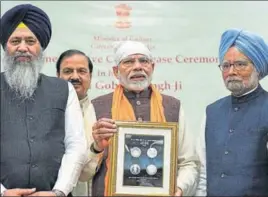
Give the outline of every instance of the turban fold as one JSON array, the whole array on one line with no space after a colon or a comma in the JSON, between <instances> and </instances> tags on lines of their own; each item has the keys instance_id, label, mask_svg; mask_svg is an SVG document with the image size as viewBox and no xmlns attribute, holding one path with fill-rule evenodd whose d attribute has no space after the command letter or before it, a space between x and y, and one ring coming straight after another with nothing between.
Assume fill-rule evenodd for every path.
<instances>
[{"instance_id":1,"label":"turban fold","mask_svg":"<svg viewBox=\"0 0 268 197\"><path fill-rule=\"evenodd\" d=\"M9 10L2 16L1 21L1 43L4 49L10 36L18 26L21 22L23 23L32 31L39 41L43 49L45 49L49 43L51 36L52 33L50 20L46 13L44 11L37 7L30 4L23 4L16 6Z\"/></svg>"},{"instance_id":2,"label":"turban fold","mask_svg":"<svg viewBox=\"0 0 268 197\"><path fill-rule=\"evenodd\" d=\"M142 54L146 56L150 59L152 59L152 55L150 50L149 50L147 46L140 42L134 41L126 41L118 43L116 47L115 48L115 55L114 59L116 63L118 66L122 59L123 59L130 55L137 54Z\"/></svg>"},{"instance_id":3,"label":"turban fold","mask_svg":"<svg viewBox=\"0 0 268 197\"><path fill-rule=\"evenodd\" d=\"M256 68L257 72L259 73L261 79L264 77L268 74L268 46L264 40L263 39L263 38L256 34L252 33L251 32L238 29L229 29L222 34L221 39L219 50L219 56L220 64L223 60L225 55L230 47L234 46L235 47L251 60Z\"/></svg>"}]
</instances>

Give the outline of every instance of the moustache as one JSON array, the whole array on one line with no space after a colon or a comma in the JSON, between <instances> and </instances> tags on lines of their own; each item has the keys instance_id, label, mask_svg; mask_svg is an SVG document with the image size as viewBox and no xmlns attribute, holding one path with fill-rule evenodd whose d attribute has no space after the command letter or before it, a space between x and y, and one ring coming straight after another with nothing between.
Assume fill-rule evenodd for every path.
<instances>
[{"instance_id":1,"label":"moustache","mask_svg":"<svg viewBox=\"0 0 268 197\"><path fill-rule=\"evenodd\" d=\"M242 81L242 79L238 77L229 77L225 80L228 82L237 81Z\"/></svg>"},{"instance_id":2,"label":"moustache","mask_svg":"<svg viewBox=\"0 0 268 197\"><path fill-rule=\"evenodd\" d=\"M74 85L81 85L81 82L77 79L69 79L71 80L67 80Z\"/></svg>"},{"instance_id":3,"label":"moustache","mask_svg":"<svg viewBox=\"0 0 268 197\"><path fill-rule=\"evenodd\" d=\"M146 73L144 72L132 72L134 73L129 73L131 74L127 77L130 78L137 76L140 76L146 78L148 77Z\"/></svg>"},{"instance_id":4,"label":"moustache","mask_svg":"<svg viewBox=\"0 0 268 197\"><path fill-rule=\"evenodd\" d=\"M13 57L14 61L15 60L18 58L23 57L27 58L32 59L33 55L27 53L23 53L19 52L17 54L16 52L14 56Z\"/></svg>"}]
</instances>

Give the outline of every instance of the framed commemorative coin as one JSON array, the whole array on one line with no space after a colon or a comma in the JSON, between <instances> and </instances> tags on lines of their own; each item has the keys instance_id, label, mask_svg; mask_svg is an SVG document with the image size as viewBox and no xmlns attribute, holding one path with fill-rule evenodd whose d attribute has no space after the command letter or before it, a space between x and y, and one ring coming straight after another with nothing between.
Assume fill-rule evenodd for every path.
<instances>
[{"instance_id":1,"label":"framed commemorative coin","mask_svg":"<svg viewBox=\"0 0 268 197\"><path fill-rule=\"evenodd\" d=\"M109 148L110 162L110 173L108 183L108 196L173 196L176 191L178 147L178 124L167 122L163 123L147 122L128 122L118 121L116 123L118 131L111 139Z\"/></svg>"}]
</instances>

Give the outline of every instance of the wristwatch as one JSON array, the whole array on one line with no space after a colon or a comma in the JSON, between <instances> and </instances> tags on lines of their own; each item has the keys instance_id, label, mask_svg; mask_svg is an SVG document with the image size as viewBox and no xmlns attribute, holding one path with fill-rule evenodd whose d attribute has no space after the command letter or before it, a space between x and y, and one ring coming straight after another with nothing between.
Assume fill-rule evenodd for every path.
<instances>
[{"instance_id":1,"label":"wristwatch","mask_svg":"<svg viewBox=\"0 0 268 197\"><path fill-rule=\"evenodd\" d=\"M99 151L94 148L94 143L92 143L90 147L91 152L96 153L94 154L98 154L102 152L103 151Z\"/></svg>"},{"instance_id":2,"label":"wristwatch","mask_svg":"<svg viewBox=\"0 0 268 197\"><path fill-rule=\"evenodd\" d=\"M53 189L52 192L55 193L56 196L59 197L65 197L65 195L62 191L55 189Z\"/></svg>"}]
</instances>

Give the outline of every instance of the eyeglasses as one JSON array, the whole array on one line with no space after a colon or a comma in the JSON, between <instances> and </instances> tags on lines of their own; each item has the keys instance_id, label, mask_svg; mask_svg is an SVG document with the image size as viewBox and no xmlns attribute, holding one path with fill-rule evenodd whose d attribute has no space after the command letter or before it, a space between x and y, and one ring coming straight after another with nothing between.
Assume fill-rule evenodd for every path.
<instances>
[{"instance_id":1,"label":"eyeglasses","mask_svg":"<svg viewBox=\"0 0 268 197\"><path fill-rule=\"evenodd\" d=\"M151 60L147 57L141 57L139 58L128 58L124 59L120 62L122 65L130 67L135 65L137 59L138 61L142 66L146 66L150 64Z\"/></svg>"},{"instance_id":2,"label":"eyeglasses","mask_svg":"<svg viewBox=\"0 0 268 197\"><path fill-rule=\"evenodd\" d=\"M231 64L228 62L223 62L223 63L219 65L220 70L224 72L226 72L230 70L231 66L233 66L235 70L240 71L245 69L248 65L252 63L253 62L247 61L238 61L234 62L233 64Z\"/></svg>"}]
</instances>

